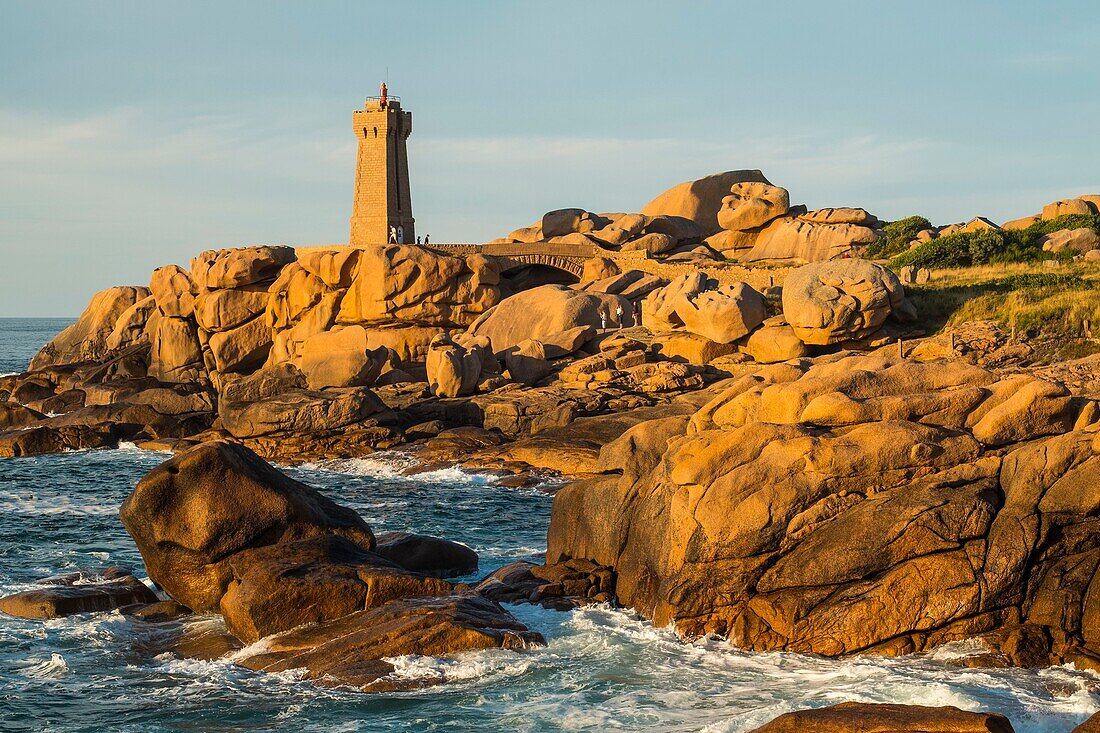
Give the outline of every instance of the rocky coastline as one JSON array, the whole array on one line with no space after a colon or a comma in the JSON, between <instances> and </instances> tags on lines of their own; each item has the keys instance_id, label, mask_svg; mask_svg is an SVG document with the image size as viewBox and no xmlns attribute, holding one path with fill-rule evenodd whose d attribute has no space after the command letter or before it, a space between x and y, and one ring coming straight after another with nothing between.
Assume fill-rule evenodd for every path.
<instances>
[{"instance_id":1,"label":"rocky coastline","mask_svg":"<svg viewBox=\"0 0 1100 733\"><path fill-rule=\"evenodd\" d=\"M11 458L132 443L177 454L143 478L119 511L157 593L124 568L91 569L0 600L0 612L33 619L113 609L180 629L172 649L184 656L223 656L258 672L303 669L316 682L378 692L403 688L387 659L405 654L446 655L493 647L523 652L545 642L500 604L537 603L559 611L599 602L628 608L689 638L719 637L742 649L827 655L906 655L965 639L982 647L966 665L1100 668L1100 359L1036 364L1024 339L994 326L931 328L905 289L933 276L918 263L898 271L865 257L886 238L885 223L860 208L806 209L757 171L734 171L675 186L633 215L558 209L497 242L596 246L578 278L541 266L407 245L296 249L272 245L205 251L189 265L157 268L147 286L117 286L97 294L79 319L40 350L25 373L0 377L0 457ZM502 486L534 485L558 476L544 564L511 564L471 584L448 580L476 572L477 555L459 543L417 534L376 535L362 518L268 464L363 456L396 450L415 459L414 471L455 465L492 473ZM899 707L839 706L778 719L760 730L1011 731L1000 715ZM1053 256L1092 263L1095 241L1069 229L1052 233L1042 247ZM1002 228L1012 232L1063 216L1098 215L1096 198L1084 195ZM978 219L961 226L919 230L906 251L990 224ZM196 639L180 621L194 614L220 617L225 632ZM769 286L730 279L730 261L768 271Z\"/></svg>"}]
</instances>

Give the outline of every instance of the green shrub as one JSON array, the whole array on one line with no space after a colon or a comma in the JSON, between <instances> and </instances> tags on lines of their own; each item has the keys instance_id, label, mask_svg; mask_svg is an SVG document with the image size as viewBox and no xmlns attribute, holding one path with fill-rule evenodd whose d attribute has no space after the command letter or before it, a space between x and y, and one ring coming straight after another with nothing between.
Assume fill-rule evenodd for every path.
<instances>
[{"instance_id":1,"label":"green shrub","mask_svg":"<svg viewBox=\"0 0 1100 733\"><path fill-rule=\"evenodd\" d=\"M890 261L889 266L895 269L908 265L932 269L964 267L977 264L985 264L1005 249L1005 238L1002 232L995 230L981 230L976 232L959 232L943 236L924 243L895 257Z\"/></svg>"},{"instance_id":2,"label":"green shrub","mask_svg":"<svg viewBox=\"0 0 1100 733\"><path fill-rule=\"evenodd\" d=\"M1053 287L1086 290L1091 290L1097 285L1094 281L1086 280L1075 274L1061 273L1019 273L996 279L995 284L1000 288L1008 290L1016 290Z\"/></svg>"},{"instance_id":3,"label":"green shrub","mask_svg":"<svg viewBox=\"0 0 1100 733\"><path fill-rule=\"evenodd\" d=\"M1071 214L1057 217L1050 220L1039 220L1023 230L1006 231L1007 245L1003 252L990 261L995 263L1032 262L1050 258L1065 259L1072 258L1074 252L1064 252L1053 256L1043 251L1041 241L1044 236L1060 230L1083 228L1090 228L1100 234L1100 215L1082 214Z\"/></svg>"},{"instance_id":4,"label":"green shrub","mask_svg":"<svg viewBox=\"0 0 1100 733\"><path fill-rule=\"evenodd\" d=\"M892 256L905 251L910 243L920 231L933 228L929 220L921 216L915 215L886 224L883 229L885 237L869 246L867 250L867 257L873 259Z\"/></svg>"}]
</instances>

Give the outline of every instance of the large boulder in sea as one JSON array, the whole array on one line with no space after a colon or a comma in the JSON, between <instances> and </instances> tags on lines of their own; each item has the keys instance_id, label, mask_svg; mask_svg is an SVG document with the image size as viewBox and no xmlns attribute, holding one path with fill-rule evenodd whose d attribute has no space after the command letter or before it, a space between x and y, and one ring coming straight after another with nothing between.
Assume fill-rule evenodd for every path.
<instances>
[{"instance_id":1,"label":"large boulder in sea","mask_svg":"<svg viewBox=\"0 0 1100 733\"><path fill-rule=\"evenodd\" d=\"M736 170L715 174L679 184L657 196L642 208L641 214L650 217L664 216L681 217L692 220L701 227L707 236L718 232L721 228L718 222L718 212L722 208L723 200L730 192L731 186L741 182L769 183L760 170Z\"/></svg>"},{"instance_id":2,"label":"large boulder in sea","mask_svg":"<svg viewBox=\"0 0 1100 733\"><path fill-rule=\"evenodd\" d=\"M764 366L731 382L685 424L669 421L641 424L601 450L603 475L565 487L554 498L546 558L550 565L584 558L614 572L616 599L662 626L670 623L689 636L721 635L740 648L840 655L855 653L904 654L997 631L1007 640L1000 648L1012 659L1011 639L1023 624L1038 641L1037 663L1100 665L1100 546L1097 481L1100 472L1100 429L1093 400L1067 398L1057 386L1027 374L1006 376L961 362L905 360L888 350L866 355L837 355Z\"/></svg>"},{"instance_id":3,"label":"large boulder in sea","mask_svg":"<svg viewBox=\"0 0 1100 733\"><path fill-rule=\"evenodd\" d=\"M306 677L322 684L356 688L365 692L383 692L446 682L444 675L413 680L394 678L394 658L409 655L445 656L458 652L492 648L521 649L546 644L541 634L529 630L496 602L473 594L401 599L322 623L308 625L268 637L261 648L237 656L234 661L250 669L275 673L304 669Z\"/></svg>"},{"instance_id":4,"label":"large boulder in sea","mask_svg":"<svg viewBox=\"0 0 1100 733\"><path fill-rule=\"evenodd\" d=\"M177 600L195 611L216 610L234 575L229 559L242 551L279 543L330 535L344 539L368 551L374 548L375 539L368 525L354 511L336 504L320 493L274 469L252 451L236 443L217 441L200 445L165 462L147 474L122 505L119 516L141 552L150 578Z\"/></svg>"},{"instance_id":5,"label":"large boulder in sea","mask_svg":"<svg viewBox=\"0 0 1100 733\"><path fill-rule=\"evenodd\" d=\"M471 335L488 338L492 345L492 351L498 354L529 339L546 341L559 333L586 326L599 328L603 322L616 327L619 323L618 310L622 309L625 320L632 311L631 303L621 296L579 291L559 285L550 284L524 291L507 298L472 324L468 331Z\"/></svg>"},{"instance_id":6,"label":"large boulder in sea","mask_svg":"<svg viewBox=\"0 0 1100 733\"><path fill-rule=\"evenodd\" d=\"M240 551L226 560L233 577L218 605L228 628L241 642L252 643L263 637L310 623L319 623L383 605L391 601L413 597L448 595L453 589L450 582L414 573L340 536L324 534L300 540L280 542Z\"/></svg>"},{"instance_id":7,"label":"large boulder in sea","mask_svg":"<svg viewBox=\"0 0 1100 733\"><path fill-rule=\"evenodd\" d=\"M903 287L895 274L882 266L860 259L845 259L805 265L791 273L784 282L782 297L784 318L801 340L808 344L822 345L863 338L877 331L892 313L906 314Z\"/></svg>"},{"instance_id":8,"label":"large boulder in sea","mask_svg":"<svg viewBox=\"0 0 1100 733\"><path fill-rule=\"evenodd\" d=\"M77 321L60 332L33 357L28 368L32 371L55 365L84 361L98 361L108 353L108 342L121 316L128 310L151 294L148 288L137 286L117 286L96 293Z\"/></svg>"}]
</instances>

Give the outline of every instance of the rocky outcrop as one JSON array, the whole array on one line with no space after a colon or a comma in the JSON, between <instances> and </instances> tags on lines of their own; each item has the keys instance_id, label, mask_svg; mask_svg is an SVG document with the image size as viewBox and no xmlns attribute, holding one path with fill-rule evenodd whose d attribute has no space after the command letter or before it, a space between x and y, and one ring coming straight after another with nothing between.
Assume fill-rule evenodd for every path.
<instances>
[{"instance_id":1,"label":"rocky outcrop","mask_svg":"<svg viewBox=\"0 0 1100 733\"><path fill-rule=\"evenodd\" d=\"M756 729L751 733L850 733L856 731L879 733L1013 733L1013 727L1006 717L1000 714L964 711L955 707L930 707L896 704L847 702L816 709L803 710L787 713Z\"/></svg>"},{"instance_id":2,"label":"rocky outcrop","mask_svg":"<svg viewBox=\"0 0 1100 733\"><path fill-rule=\"evenodd\" d=\"M790 260L806 262L817 262L836 259L860 254L862 248L877 241L880 237L874 230L866 226L850 223L818 223L797 217L783 217L775 220L760 230L748 251L738 254L737 259L747 262L771 260Z\"/></svg>"},{"instance_id":3,"label":"rocky outcrop","mask_svg":"<svg viewBox=\"0 0 1100 733\"><path fill-rule=\"evenodd\" d=\"M41 349L32 360L29 369L36 370L54 365L99 360L108 354L108 341L124 313L151 294L147 288L134 286L120 286L110 288L95 294L77 321L63 330Z\"/></svg>"},{"instance_id":4,"label":"rocky outcrop","mask_svg":"<svg viewBox=\"0 0 1100 733\"><path fill-rule=\"evenodd\" d=\"M1007 377L960 362L914 362L883 354L832 357L763 367L737 380L685 422L672 420L641 424L604 448L607 475L565 487L554 500L547 563L586 559L614 572L616 599L662 625L672 622L687 635L720 634L739 647L836 655L863 652L901 654L1026 623L1037 630L1045 662L1100 666L1100 618L1092 603L1100 560L1092 486L1100 466L1100 429L1089 401L1068 396L1060 386L1024 375Z\"/></svg>"},{"instance_id":5,"label":"rocky outcrop","mask_svg":"<svg viewBox=\"0 0 1100 733\"><path fill-rule=\"evenodd\" d=\"M273 281L284 266L294 261L296 257L292 247L263 245L250 247L203 251L191 261L190 278L199 292L238 288Z\"/></svg>"},{"instance_id":6,"label":"rocky outcrop","mask_svg":"<svg viewBox=\"0 0 1100 733\"><path fill-rule=\"evenodd\" d=\"M461 545L437 538L404 533L384 535L380 543L358 515L272 468L248 449L234 443L216 442L195 447L149 472L122 506L120 516L140 549L151 578L184 607L200 612L220 612L234 639L249 645L264 638L264 643L247 649L234 660L254 670L272 671L303 669L317 682L377 691L435 684L445 679L384 680L395 668L388 658L406 655L440 656L464 651L497 647L515 649L545 643L540 635L527 629L496 603L439 577L471 572L477 568L477 554ZM159 607L134 610L151 618L177 610ZM219 644L213 656L239 648L239 643Z\"/></svg>"},{"instance_id":7,"label":"rocky outcrop","mask_svg":"<svg viewBox=\"0 0 1100 733\"><path fill-rule=\"evenodd\" d=\"M765 320L762 326L738 341L738 350L749 356L755 361L762 364L768 364L786 361L804 356L807 352L806 345L786 322L782 316Z\"/></svg>"},{"instance_id":8,"label":"rocky outcrop","mask_svg":"<svg viewBox=\"0 0 1100 733\"><path fill-rule=\"evenodd\" d=\"M1100 195L1084 195L1075 198L1056 201L1044 206L1039 216L1043 220L1049 220L1066 215L1086 215L1097 214L1100 209Z\"/></svg>"},{"instance_id":9,"label":"rocky outcrop","mask_svg":"<svg viewBox=\"0 0 1100 733\"><path fill-rule=\"evenodd\" d=\"M1040 240L1043 250L1056 254L1068 249L1079 254L1100 248L1100 234L1091 228L1083 227L1070 230L1060 230L1044 236Z\"/></svg>"},{"instance_id":10,"label":"rocky outcrop","mask_svg":"<svg viewBox=\"0 0 1100 733\"><path fill-rule=\"evenodd\" d=\"M799 338L805 343L823 345L863 338L877 331L892 313L909 319L911 313L904 300L904 290L896 275L883 267L858 258L805 265L790 274L784 284L782 297L784 317Z\"/></svg>"},{"instance_id":11,"label":"rocky outcrop","mask_svg":"<svg viewBox=\"0 0 1100 733\"><path fill-rule=\"evenodd\" d=\"M780 187L758 183L739 183L732 186L718 214L718 220L723 230L707 239L707 243L730 258L749 262L765 260L815 262L857 255L863 247L879 240L878 221L863 209L846 207L807 211L805 206L790 207L788 191Z\"/></svg>"},{"instance_id":12,"label":"rocky outcrop","mask_svg":"<svg viewBox=\"0 0 1100 733\"><path fill-rule=\"evenodd\" d=\"M398 321L413 324L453 327L465 327L500 300L500 273L491 261L479 254L463 258L440 255L418 247L393 245L386 247L369 247L362 250L355 276L340 306L337 322L342 324L379 325Z\"/></svg>"},{"instance_id":13,"label":"rocky outcrop","mask_svg":"<svg viewBox=\"0 0 1100 733\"><path fill-rule=\"evenodd\" d=\"M641 214L648 217L663 216L671 216L680 217L694 221L703 229L703 237L713 234L721 228L718 221L718 215L723 206L723 200L729 193L732 186L744 182L752 182L766 185L770 185L760 170L738 170L715 174L699 179L679 184L659 195L642 208Z\"/></svg>"},{"instance_id":14,"label":"rocky outcrop","mask_svg":"<svg viewBox=\"0 0 1100 733\"><path fill-rule=\"evenodd\" d=\"M352 387L373 385L390 356L390 350L382 347L372 349L370 345L370 334L361 326L348 326L336 330L320 332L306 339L298 350L298 356L291 362L304 374L308 387L314 391L330 387Z\"/></svg>"},{"instance_id":15,"label":"rocky outcrop","mask_svg":"<svg viewBox=\"0 0 1100 733\"><path fill-rule=\"evenodd\" d=\"M177 318L189 318L194 314L195 296L195 286L188 271L183 269L177 265L169 265L155 269L152 274L149 287L154 298L158 309L162 315Z\"/></svg>"},{"instance_id":16,"label":"rocky outcrop","mask_svg":"<svg viewBox=\"0 0 1100 733\"><path fill-rule=\"evenodd\" d=\"M444 578L471 574L478 569L478 554L465 545L440 538L403 532L390 532L376 535L376 545L374 553L409 571Z\"/></svg>"}]
</instances>

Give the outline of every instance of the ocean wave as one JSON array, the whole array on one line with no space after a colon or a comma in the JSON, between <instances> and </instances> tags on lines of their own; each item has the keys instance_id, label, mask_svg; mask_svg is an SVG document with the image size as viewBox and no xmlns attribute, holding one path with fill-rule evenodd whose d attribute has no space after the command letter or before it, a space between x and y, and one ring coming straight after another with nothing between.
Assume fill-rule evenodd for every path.
<instances>
[{"instance_id":1,"label":"ocean wave","mask_svg":"<svg viewBox=\"0 0 1100 733\"><path fill-rule=\"evenodd\" d=\"M510 650L491 649L467 653L453 657L437 657L417 655L409 655L382 658L396 668L385 679L453 683L477 680L484 681L490 677L513 677L525 674L536 661L530 656Z\"/></svg>"},{"instance_id":2,"label":"ocean wave","mask_svg":"<svg viewBox=\"0 0 1100 733\"><path fill-rule=\"evenodd\" d=\"M48 660L34 659L26 660L19 670L21 674L30 678L42 680L60 678L68 672L68 666L65 659L61 654L54 652Z\"/></svg>"},{"instance_id":3,"label":"ocean wave","mask_svg":"<svg viewBox=\"0 0 1100 733\"><path fill-rule=\"evenodd\" d=\"M399 480L423 483L453 484L458 483L486 483L495 477L456 467L448 467L410 473L410 469L423 465L416 457L410 454L397 451L385 451L365 457L358 458L325 460L303 464L302 468L333 473L352 475L382 480Z\"/></svg>"},{"instance_id":4,"label":"ocean wave","mask_svg":"<svg viewBox=\"0 0 1100 733\"><path fill-rule=\"evenodd\" d=\"M70 514L84 516L109 515L117 512L117 503L113 502L108 504L92 504L86 503L86 499L82 499L80 503L76 503L68 497L63 495L43 496L28 493L18 494L7 491L0 491L0 510L19 514L38 515Z\"/></svg>"},{"instance_id":5,"label":"ocean wave","mask_svg":"<svg viewBox=\"0 0 1100 733\"><path fill-rule=\"evenodd\" d=\"M138 445L130 441L120 441L114 450L121 453L141 456L156 455L174 455L171 450L151 450L139 447Z\"/></svg>"}]
</instances>

